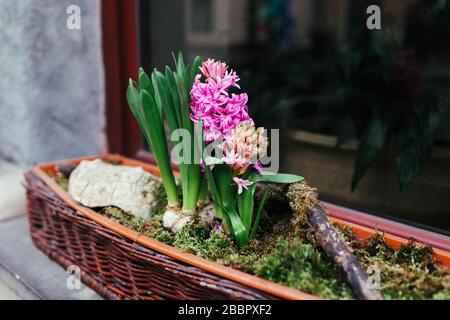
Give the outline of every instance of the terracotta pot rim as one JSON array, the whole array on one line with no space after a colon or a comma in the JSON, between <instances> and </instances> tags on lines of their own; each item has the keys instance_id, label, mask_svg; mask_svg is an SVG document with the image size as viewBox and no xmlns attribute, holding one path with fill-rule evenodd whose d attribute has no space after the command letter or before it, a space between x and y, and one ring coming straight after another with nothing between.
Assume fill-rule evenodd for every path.
<instances>
[{"instance_id":1,"label":"terracotta pot rim","mask_svg":"<svg viewBox=\"0 0 450 320\"><path fill-rule=\"evenodd\" d=\"M283 299L296 300L314 300L321 299L316 296L269 281L229 267L212 262L198 256L184 252L178 249L145 236L141 235L98 213L90 209L80 205L46 173L50 170L54 170L57 164L63 162L67 162L76 164L83 160L87 160L111 158L120 160L124 165L137 166L143 167L147 171L155 175L159 175L159 169L155 166L131 159L115 154L105 154L105 155L86 157L62 161L39 164L32 168L32 172L37 176L60 198L72 208L95 222L121 235L130 240L138 243L150 249L193 266L200 268L211 273ZM363 239L379 232L373 229L340 219L331 217L331 220L341 225L346 225L352 228L358 238ZM436 259L450 268L450 252L433 248L433 254ZM400 237L388 234L384 234L385 239L388 244L395 248L408 243L408 240Z\"/></svg>"}]
</instances>

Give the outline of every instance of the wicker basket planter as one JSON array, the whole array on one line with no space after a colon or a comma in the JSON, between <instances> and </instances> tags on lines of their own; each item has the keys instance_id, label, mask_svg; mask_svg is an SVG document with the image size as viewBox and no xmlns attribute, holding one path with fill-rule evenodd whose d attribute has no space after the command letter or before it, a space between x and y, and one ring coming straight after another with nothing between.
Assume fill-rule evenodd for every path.
<instances>
[{"instance_id":1,"label":"wicker basket planter","mask_svg":"<svg viewBox=\"0 0 450 320\"><path fill-rule=\"evenodd\" d=\"M36 165L26 176L26 183L30 232L34 244L47 255L65 268L71 265L77 265L82 269L82 281L107 299L317 299L317 297L211 262L197 256L185 253L172 247L136 233L90 209L81 206L70 197L47 173L55 170L56 163ZM386 233L385 238L389 245L397 247L408 242L408 238L412 236L421 241L446 249L449 243L441 243L434 238L423 234L405 234L404 238ZM364 239L376 233L376 229L335 218L331 218L337 223L350 226L359 238ZM157 167L122 157L118 157L123 164L142 167L153 174L158 174ZM437 260L450 267L450 251L434 248L434 255ZM75 164L83 159L69 160Z\"/></svg>"}]
</instances>

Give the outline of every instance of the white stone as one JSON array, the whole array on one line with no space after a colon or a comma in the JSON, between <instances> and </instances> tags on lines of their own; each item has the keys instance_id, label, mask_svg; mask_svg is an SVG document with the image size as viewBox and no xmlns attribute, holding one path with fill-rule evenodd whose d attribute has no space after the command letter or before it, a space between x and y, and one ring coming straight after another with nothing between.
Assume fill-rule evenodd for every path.
<instances>
[{"instance_id":1,"label":"white stone","mask_svg":"<svg viewBox=\"0 0 450 320\"><path fill-rule=\"evenodd\" d=\"M192 212L185 212L168 209L164 214L162 219L163 227L170 230L174 233L178 233L184 226L190 223L194 220L194 211Z\"/></svg>"},{"instance_id":2,"label":"white stone","mask_svg":"<svg viewBox=\"0 0 450 320\"><path fill-rule=\"evenodd\" d=\"M208 225L212 225L216 216L214 205L209 202L200 204L197 208L197 211L186 212L169 209L165 212L162 219L163 225L165 228L170 230L174 233L178 233L183 227L195 220L195 216L198 212L198 217L202 223Z\"/></svg>"},{"instance_id":3,"label":"white stone","mask_svg":"<svg viewBox=\"0 0 450 320\"><path fill-rule=\"evenodd\" d=\"M204 223L208 225L212 225L214 222L215 217L216 219L216 213L215 208L213 203L209 202L205 204L200 209L199 215L200 219L203 223Z\"/></svg>"},{"instance_id":4,"label":"white stone","mask_svg":"<svg viewBox=\"0 0 450 320\"><path fill-rule=\"evenodd\" d=\"M159 182L157 178L146 172L140 167L134 167L108 164L100 160L82 161L78 167L74 170L70 176L69 183L69 193L73 198L84 206L92 208L98 207L115 206L133 215L140 217L147 218L154 203L155 199L152 192L155 187Z\"/></svg>"},{"instance_id":5,"label":"white stone","mask_svg":"<svg viewBox=\"0 0 450 320\"><path fill-rule=\"evenodd\" d=\"M187 225L193 221L193 214L185 213L181 213L179 216L179 217L175 223L171 226L171 229L173 233L177 233L183 229L183 227Z\"/></svg>"},{"instance_id":6,"label":"white stone","mask_svg":"<svg viewBox=\"0 0 450 320\"><path fill-rule=\"evenodd\" d=\"M163 227L167 229L171 229L174 224L179 220L180 216L181 213L173 210L167 210L164 214L162 219Z\"/></svg>"}]
</instances>

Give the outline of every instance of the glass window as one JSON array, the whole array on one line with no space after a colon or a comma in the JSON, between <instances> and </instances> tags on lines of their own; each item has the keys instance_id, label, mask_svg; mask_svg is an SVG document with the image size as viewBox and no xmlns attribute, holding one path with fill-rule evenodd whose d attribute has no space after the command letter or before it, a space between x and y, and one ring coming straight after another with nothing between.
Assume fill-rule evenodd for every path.
<instances>
[{"instance_id":1,"label":"glass window","mask_svg":"<svg viewBox=\"0 0 450 320\"><path fill-rule=\"evenodd\" d=\"M281 169L302 174L318 189L325 200L373 212L450 230L450 109L448 100L450 89L450 1L440 0L229 0L151 0L141 2L141 49L142 63L146 69L172 64L171 52L182 51L190 61L197 55L226 61L241 77L241 87L249 94L249 109L257 124L269 128L281 128ZM369 30L367 26L367 7L377 5L381 10L381 30Z\"/></svg>"},{"instance_id":2,"label":"glass window","mask_svg":"<svg viewBox=\"0 0 450 320\"><path fill-rule=\"evenodd\" d=\"M197 34L205 34L209 33L213 31L213 16L214 14L212 4L213 6L213 0L187 0L189 8L189 22L190 32Z\"/></svg>"}]
</instances>

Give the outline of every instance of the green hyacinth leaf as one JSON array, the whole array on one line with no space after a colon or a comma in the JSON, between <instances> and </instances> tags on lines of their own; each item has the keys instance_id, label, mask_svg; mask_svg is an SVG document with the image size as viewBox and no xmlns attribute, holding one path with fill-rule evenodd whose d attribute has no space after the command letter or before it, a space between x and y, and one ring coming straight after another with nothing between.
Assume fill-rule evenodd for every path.
<instances>
[{"instance_id":1,"label":"green hyacinth leaf","mask_svg":"<svg viewBox=\"0 0 450 320\"><path fill-rule=\"evenodd\" d=\"M258 209L252 229L249 239L250 240L254 239L254 238L256 234L260 219L262 215L264 207L266 201L271 188L270 185L266 188L266 189L262 199L261 200Z\"/></svg>"},{"instance_id":2,"label":"green hyacinth leaf","mask_svg":"<svg viewBox=\"0 0 450 320\"><path fill-rule=\"evenodd\" d=\"M282 184L289 184L298 183L304 181L304 178L301 176L293 174L275 173L263 172L261 175L257 174L253 174L250 176L250 180L254 182L264 182Z\"/></svg>"},{"instance_id":3,"label":"green hyacinth leaf","mask_svg":"<svg viewBox=\"0 0 450 320\"><path fill-rule=\"evenodd\" d=\"M224 204L222 208L228 217L230 221L232 229L231 231L239 247L243 247L247 245L248 243L248 235L247 230L244 225L239 215L233 207L229 204Z\"/></svg>"},{"instance_id":4,"label":"green hyacinth leaf","mask_svg":"<svg viewBox=\"0 0 450 320\"><path fill-rule=\"evenodd\" d=\"M141 90L143 89L150 93L154 93L154 89L150 79L143 68L140 68L139 71L139 85Z\"/></svg>"}]
</instances>

